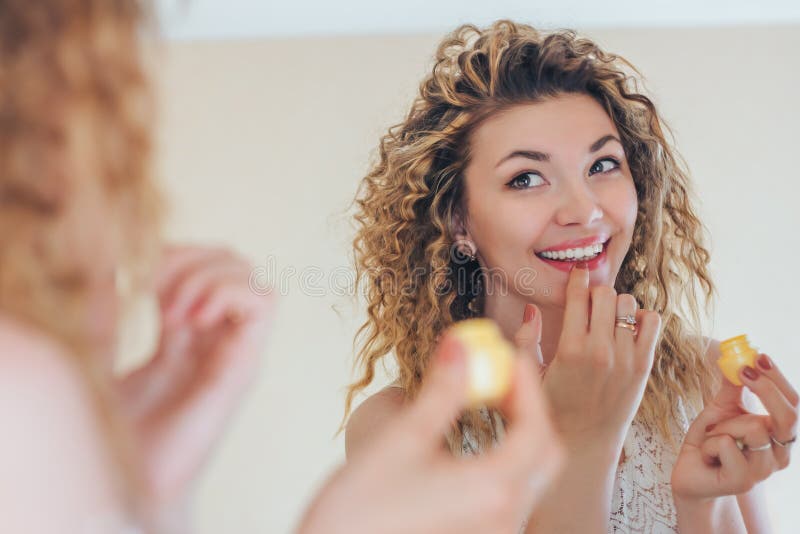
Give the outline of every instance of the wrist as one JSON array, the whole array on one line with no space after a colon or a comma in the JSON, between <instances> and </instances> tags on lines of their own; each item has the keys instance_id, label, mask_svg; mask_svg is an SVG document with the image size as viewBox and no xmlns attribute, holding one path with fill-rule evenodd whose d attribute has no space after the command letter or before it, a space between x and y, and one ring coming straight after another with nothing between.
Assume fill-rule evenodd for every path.
<instances>
[{"instance_id":1,"label":"wrist","mask_svg":"<svg viewBox=\"0 0 800 534\"><path fill-rule=\"evenodd\" d=\"M678 527L680 532L687 533L698 532L698 533L730 531L722 528L723 520L722 511L726 497L694 497L673 493L673 498L677 515Z\"/></svg>"},{"instance_id":2,"label":"wrist","mask_svg":"<svg viewBox=\"0 0 800 534\"><path fill-rule=\"evenodd\" d=\"M616 469L622 452L623 440L610 438L609 436L585 435L562 436L562 443L567 455L568 463L576 463L581 464L582 468L602 469L606 467L612 467Z\"/></svg>"}]
</instances>

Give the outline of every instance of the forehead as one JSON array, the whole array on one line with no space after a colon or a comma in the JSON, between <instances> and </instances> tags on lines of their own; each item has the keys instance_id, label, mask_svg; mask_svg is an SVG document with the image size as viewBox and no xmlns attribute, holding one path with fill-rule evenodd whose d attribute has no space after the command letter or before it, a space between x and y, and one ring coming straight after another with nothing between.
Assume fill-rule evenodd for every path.
<instances>
[{"instance_id":1,"label":"forehead","mask_svg":"<svg viewBox=\"0 0 800 534\"><path fill-rule=\"evenodd\" d=\"M470 140L470 148L474 158L485 156L496 156L511 150L524 149L534 149L556 154L572 150L584 153L591 144L602 136L610 133L618 136L617 128L602 106L590 95L580 94L578 95L563 95L540 102L515 105L495 114L484 121L473 131Z\"/></svg>"}]
</instances>

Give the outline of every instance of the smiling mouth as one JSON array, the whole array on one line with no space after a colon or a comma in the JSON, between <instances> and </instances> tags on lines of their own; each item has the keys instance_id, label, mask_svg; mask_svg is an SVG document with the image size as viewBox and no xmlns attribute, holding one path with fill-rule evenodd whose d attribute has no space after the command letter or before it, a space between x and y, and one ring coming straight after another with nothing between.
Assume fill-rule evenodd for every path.
<instances>
[{"instance_id":1,"label":"smiling mouth","mask_svg":"<svg viewBox=\"0 0 800 534\"><path fill-rule=\"evenodd\" d=\"M565 263L574 263L584 261L590 261L601 255L607 248L610 238L602 244L591 245L586 247L579 247L571 249L567 249L560 251L551 251L535 253L537 257L545 261Z\"/></svg>"}]
</instances>

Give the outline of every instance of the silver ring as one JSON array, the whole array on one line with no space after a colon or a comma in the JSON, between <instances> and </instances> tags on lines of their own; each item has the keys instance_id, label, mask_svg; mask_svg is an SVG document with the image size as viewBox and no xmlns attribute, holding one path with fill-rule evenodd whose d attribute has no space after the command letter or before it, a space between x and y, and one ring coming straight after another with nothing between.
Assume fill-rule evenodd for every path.
<instances>
[{"instance_id":1,"label":"silver ring","mask_svg":"<svg viewBox=\"0 0 800 534\"><path fill-rule=\"evenodd\" d=\"M785 441L781 441L777 439L773 436L770 436L772 441L772 442L781 447L786 448L796 441L797 437L796 435L791 438L790 439Z\"/></svg>"},{"instance_id":2,"label":"silver ring","mask_svg":"<svg viewBox=\"0 0 800 534\"><path fill-rule=\"evenodd\" d=\"M772 443L770 442L764 445L756 447L750 447L744 443L743 438L736 438L735 443L737 447L741 451L763 451L772 448Z\"/></svg>"},{"instance_id":3,"label":"silver ring","mask_svg":"<svg viewBox=\"0 0 800 534\"><path fill-rule=\"evenodd\" d=\"M618 323L623 322L629 325L633 326L637 325L637 322L634 315L632 314L626 314L628 315L621 316L617 316L616 318L616 322ZM623 325L618 325L621 326Z\"/></svg>"}]
</instances>

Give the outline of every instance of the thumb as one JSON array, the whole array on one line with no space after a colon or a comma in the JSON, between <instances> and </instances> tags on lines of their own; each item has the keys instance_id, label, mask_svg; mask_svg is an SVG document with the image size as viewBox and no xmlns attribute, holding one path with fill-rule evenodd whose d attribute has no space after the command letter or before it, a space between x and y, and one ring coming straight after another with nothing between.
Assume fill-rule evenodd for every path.
<instances>
[{"instance_id":1,"label":"thumb","mask_svg":"<svg viewBox=\"0 0 800 534\"><path fill-rule=\"evenodd\" d=\"M425 376L422 387L407 414L407 422L413 429L414 434L420 438L419 442L427 447L435 442L437 448L440 447L441 441L451 424L468 404L468 390L465 348L451 332L447 331L441 338Z\"/></svg>"},{"instance_id":2,"label":"thumb","mask_svg":"<svg viewBox=\"0 0 800 534\"><path fill-rule=\"evenodd\" d=\"M713 399L713 403L722 407L740 407L742 404L742 399L743 387L734 385L727 378L721 377L721 384Z\"/></svg>"},{"instance_id":3,"label":"thumb","mask_svg":"<svg viewBox=\"0 0 800 534\"><path fill-rule=\"evenodd\" d=\"M533 358L540 366L543 362L543 359L540 346L542 329L542 319L540 310L535 304L526 303L522 323L514 337L514 342L518 349L524 356Z\"/></svg>"},{"instance_id":4,"label":"thumb","mask_svg":"<svg viewBox=\"0 0 800 534\"><path fill-rule=\"evenodd\" d=\"M731 412L740 406L743 387L733 385L723 378L721 386L711 401L707 403L700 413L690 426L684 439L685 442L695 446L699 446L705 441L707 432L709 425L715 425L722 421L731 417Z\"/></svg>"}]
</instances>

